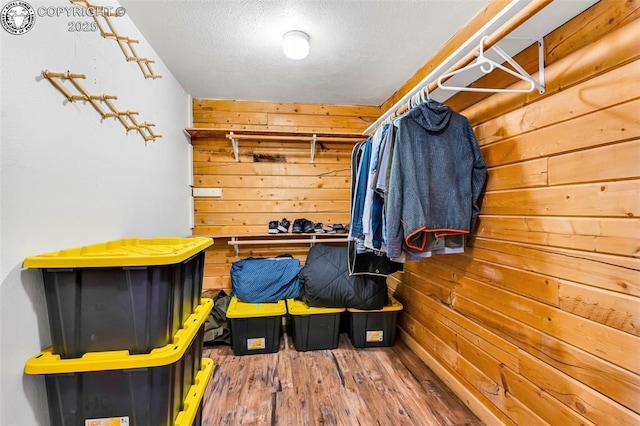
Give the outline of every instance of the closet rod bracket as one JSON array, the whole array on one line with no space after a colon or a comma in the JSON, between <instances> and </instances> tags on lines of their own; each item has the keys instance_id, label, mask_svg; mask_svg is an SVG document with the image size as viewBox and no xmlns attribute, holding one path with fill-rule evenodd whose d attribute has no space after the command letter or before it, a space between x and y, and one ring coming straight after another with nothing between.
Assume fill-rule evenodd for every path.
<instances>
[{"instance_id":1,"label":"closet rod bracket","mask_svg":"<svg viewBox=\"0 0 640 426\"><path fill-rule=\"evenodd\" d=\"M544 93L546 88L545 75L545 64L544 39L540 38L537 43L538 43L539 75L539 81L537 87L540 94Z\"/></svg>"}]
</instances>

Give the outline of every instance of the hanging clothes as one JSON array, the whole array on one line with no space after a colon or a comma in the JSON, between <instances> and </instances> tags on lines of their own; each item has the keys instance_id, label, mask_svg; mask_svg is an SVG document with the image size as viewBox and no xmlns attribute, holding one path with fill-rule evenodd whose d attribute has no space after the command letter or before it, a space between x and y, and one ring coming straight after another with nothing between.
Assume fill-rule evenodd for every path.
<instances>
[{"instance_id":1,"label":"hanging clothes","mask_svg":"<svg viewBox=\"0 0 640 426\"><path fill-rule=\"evenodd\" d=\"M467 234L474 229L479 213L478 201L486 179L487 169L469 121L463 116L437 101L430 100L411 110L399 120L390 166L390 176L387 182L388 194L386 201L387 255L391 258L401 258L404 246L414 253L427 252L430 237Z\"/></svg>"},{"instance_id":2,"label":"hanging clothes","mask_svg":"<svg viewBox=\"0 0 640 426\"><path fill-rule=\"evenodd\" d=\"M374 142L376 135L356 145L352 152L352 159L351 170L352 174L351 197L352 212L348 248L348 263L349 275L369 275L386 276L399 271L403 271L404 265L390 260L384 251L365 247L365 233L371 234L369 241L373 244L380 244L382 231L384 227L384 205L381 195L370 189L375 185L372 179L376 172L386 173L386 169L380 171L381 164L379 160L382 154L381 140ZM365 201L367 195L374 196L367 204L369 211L366 227L364 223ZM392 126L385 127L391 132ZM383 134L377 134L377 137L382 138ZM373 165L374 161L379 166Z\"/></svg>"}]
</instances>

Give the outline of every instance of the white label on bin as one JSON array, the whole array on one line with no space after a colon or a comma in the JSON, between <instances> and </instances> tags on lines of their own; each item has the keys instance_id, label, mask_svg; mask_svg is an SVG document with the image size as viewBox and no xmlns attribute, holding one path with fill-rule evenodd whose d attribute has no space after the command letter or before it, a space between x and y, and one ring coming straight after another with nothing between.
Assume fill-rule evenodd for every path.
<instances>
[{"instance_id":1,"label":"white label on bin","mask_svg":"<svg viewBox=\"0 0 640 426\"><path fill-rule=\"evenodd\" d=\"M128 415L125 417L101 418L97 419L85 419L85 426L129 426L130 424Z\"/></svg>"},{"instance_id":2,"label":"white label on bin","mask_svg":"<svg viewBox=\"0 0 640 426\"><path fill-rule=\"evenodd\" d=\"M383 330L376 330L372 331L367 331L366 334L366 342L383 342Z\"/></svg>"},{"instance_id":3,"label":"white label on bin","mask_svg":"<svg viewBox=\"0 0 640 426\"><path fill-rule=\"evenodd\" d=\"M264 338L254 338L250 339L247 339L247 350L254 350L265 349L266 347L266 339Z\"/></svg>"}]
</instances>

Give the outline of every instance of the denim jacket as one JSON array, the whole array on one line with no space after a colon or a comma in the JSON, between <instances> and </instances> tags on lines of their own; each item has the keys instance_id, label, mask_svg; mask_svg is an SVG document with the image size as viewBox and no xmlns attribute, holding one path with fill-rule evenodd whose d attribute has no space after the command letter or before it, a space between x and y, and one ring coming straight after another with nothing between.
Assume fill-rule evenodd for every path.
<instances>
[{"instance_id":1,"label":"denim jacket","mask_svg":"<svg viewBox=\"0 0 640 426\"><path fill-rule=\"evenodd\" d=\"M465 117L436 101L429 101L413 109L400 119L394 147L390 178L388 185L387 224L387 253L390 258L401 256L403 241L408 247L419 251L426 245L428 233L432 232L437 236L469 233L474 228L479 212L478 202L487 176L487 168L470 124Z\"/></svg>"}]
</instances>

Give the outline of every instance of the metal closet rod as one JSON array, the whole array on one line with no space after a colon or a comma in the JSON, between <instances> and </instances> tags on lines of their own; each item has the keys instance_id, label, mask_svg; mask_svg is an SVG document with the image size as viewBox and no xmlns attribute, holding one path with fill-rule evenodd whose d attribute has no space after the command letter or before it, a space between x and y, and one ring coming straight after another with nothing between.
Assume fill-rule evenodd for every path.
<instances>
[{"instance_id":1,"label":"metal closet rod","mask_svg":"<svg viewBox=\"0 0 640 426\"><path fill-rule=\"evenodd\" d=\"M499 28L485 39L483 46L485 50L488 50L514 30L536 14L545 7L550 4L554 0L532 0L531 2ZM475 60L481 47L476 47L442 74L447 74L460 69L468 65ZM382 117L386 118L400 115L408 110L408 106L405 102L401 107L394 112L392 112L394 108L389 109ZM438 88L437 77L434 81L423 87L416 93L420 93L426 89L427 93L431 93ZM365 135L376 129L379 125L379 123L376 127L365 130ZM419 85L413 87L408 93L414 92ZM442 79L442 82L447 81L449 77Z\"/></svg>"}]
</instances>

